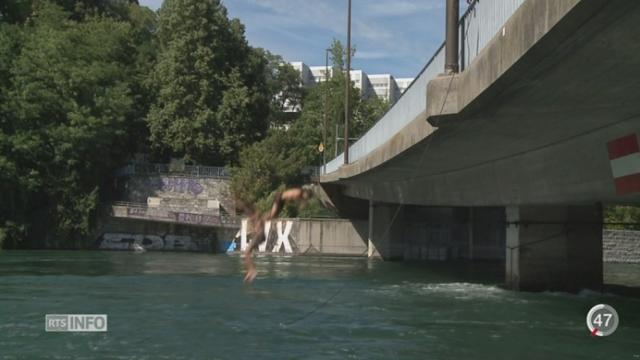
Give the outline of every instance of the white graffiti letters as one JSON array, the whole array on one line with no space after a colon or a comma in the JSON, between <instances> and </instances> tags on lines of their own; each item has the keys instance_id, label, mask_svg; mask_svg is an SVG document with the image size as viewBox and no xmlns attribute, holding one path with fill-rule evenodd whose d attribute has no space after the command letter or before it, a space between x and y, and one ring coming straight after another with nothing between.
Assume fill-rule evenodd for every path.
<instances>
[{"instance_id":1,"label":"white graffiti letters","mask_svg":"<svg viewBox=\"0 0 640 360\"><path fill-rule=\"evenodd\" d=\"M277 222L277 232L278 238L277 242L272 251L273 252L279 252L280 248L284 245L285 253L292 253L292 249L291 245L289 241L289 235L291 231L293 225L291 221L287 221L285 227L284 231L282 231L282 222Z\"/></svg>"},{"instance_id":2,"label":"white graffiti letters","mask_svg":"<svg viewBox=\"0 0 640 360\"><path fill-rule=\"evenodd\" d=\"M293 223L292 221L281 221L276 223L277 233L277 241L271 251L274 252L279 252L282 247L284 247L284 253L293 253L293 249L289 237L292 229ZM247 236L248 222L246 219L241 221L240 240L240 250L245 251L248 245ZM264 224L264 230L267 240L258 246L258 252L266 252L267 248L268 240L271 229L271 222L269 221ZM285 223L283 231L283 223Z\"/></svg>"},{"instance_id":3,"label":"white graffiti letters","mask_svg":"<svg viewBox=\"0 0 640 360\"><path fill-rule=\"evenodd\" d=\"M268 241L271 228L271 222L269 221L265 223L264 227L265 241L264 241L259 245L258 250L260 252L265 252Z\"/></svg>"}]
</instances>

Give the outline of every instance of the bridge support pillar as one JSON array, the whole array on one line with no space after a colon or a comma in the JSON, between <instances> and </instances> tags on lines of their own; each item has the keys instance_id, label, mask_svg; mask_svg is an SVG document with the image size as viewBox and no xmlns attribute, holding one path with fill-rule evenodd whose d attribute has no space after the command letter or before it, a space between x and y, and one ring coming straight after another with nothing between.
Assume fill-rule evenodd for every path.
<instances>
[{"instance_id":1,"label":"bridge support pillar","mask_svg":"<svg viewBox=\"0 0 640 360\"><path fill-rule=\"evenodd\" d=\"M506 282L513 290L528 290L532 291L547 290L578 291L585 288L600 289L603 281L602 248L602 209L600 205L591 206L510 206L506 208Z\"/></svg>"},{"instance_id":2,"label":"bridge support pillar","mask_svg":"<svg viewBox=\"0 0 640 360\"><path fill-rule=\"evenodd\" d=\"M404 245L402 241L402 235L403 209L398 205L387 204L370 201L369 206L368 253L369 258L376 258L385 260L402 259L404 252Z\"/></svg>"}]
</instances>

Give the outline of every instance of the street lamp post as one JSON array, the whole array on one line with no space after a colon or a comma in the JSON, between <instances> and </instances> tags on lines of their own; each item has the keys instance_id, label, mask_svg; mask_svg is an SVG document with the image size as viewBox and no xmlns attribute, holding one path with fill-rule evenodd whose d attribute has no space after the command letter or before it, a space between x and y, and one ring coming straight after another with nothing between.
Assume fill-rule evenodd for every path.
<instances>
[{"instance_id":1,"label":"street lamp post","mask_svg":"<svg viewBox=\"0 0 640 360\"><path fill-rule=\"evenodd\" d=\"M351 83L350 79L351 57L351 0L348 0L348 17L347 21L348 25L347 34L347 53L346 76L345 106L345 113L344 136L344 163L345 165L349 163L349 132L350 110L350 95Z\"/></svg>"},{"instance_id":2,"label":"street lamp post","mask_svg":"<svg viewBox=\"0 0 640 360\"><path fill-rule=\"evenodd\" d=\"M458 60L459 43L458 42L459 33L458 29L459 23L459 0L447 0L446 7L446 31L445 66L445 73L448 74L458 73L459 69Z\"/></svg>"},{"instance_id":3,"label":"street lamp post","mask_svg":"<svg viewBox=\"0 0 640 360\"><path fill-rule=\"evenodd\" d=\"M328 63L329 53L330 49L325 49L325 72L324 77L325 75L324 104L323 131L323 146L324 148L322 152L323 162L323 174L326 174L326 150L327 144L326 140L327 136L326 137L326 132L328 113L328 85L327 83L329 79L328 70Z\"/></svg>"}]
</instances>

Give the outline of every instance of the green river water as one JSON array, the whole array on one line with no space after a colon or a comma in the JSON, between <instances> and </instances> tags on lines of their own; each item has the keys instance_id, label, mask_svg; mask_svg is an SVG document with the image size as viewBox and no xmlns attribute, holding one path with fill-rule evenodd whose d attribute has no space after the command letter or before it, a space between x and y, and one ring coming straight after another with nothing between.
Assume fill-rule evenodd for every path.
<instances>
[{"instance_id":1,"label":"green river water","mask_svg":"<svg viewBox=\"0 0 640 360\"><path fill-rule=\"evenodd\" d=\"M553 292L536 293L514 292L502 289L502 264L400 263L370 261L360 258L292 257L265 256L258 259L259 277L251 287L242 284L242 259L237 256L177 253L143 253L84 251L0 251L0 359L565 359L640 359L640 297L587 291L576 294ZM45 314L63 314L108 314L107 333L45 333ZM599 302L614 306L620 316L620 326L612 336L601 338L591 337L585 325L587 311ZM605 267L608 282L640 283L640 265L609 265Z\"/></svg>"}]
</instances>

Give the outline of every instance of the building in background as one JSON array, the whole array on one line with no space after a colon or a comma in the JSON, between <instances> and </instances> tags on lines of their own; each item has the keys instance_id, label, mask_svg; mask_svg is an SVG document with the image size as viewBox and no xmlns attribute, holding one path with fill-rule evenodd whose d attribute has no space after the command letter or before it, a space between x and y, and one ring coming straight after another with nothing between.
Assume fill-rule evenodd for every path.
<instances>
[{"instance_id":1,"label":"building in background","mask_svg":"<svg viewBox=\"0 0 640 360\"><path fill-rule=\"evenodd\" d=\"M292 67L300 73L301 84L305 87L309 87L313 86L316 82L314 78L314 74L308 66L302 62L291 62Z\"/></svg>"},{"instance_id":2,"label":"building in background","mask_svg":"<svg viewBox=\"0 0 640 360\"><path fill-rule=\"evenodd\" d=\"M400 97L401 93L397 84L395 80L392 75L388 74L376 74L374 75L369 75L369 79L375 93L378 97L387 101L392 104Z\"/></svg>"},{"instance_id":3,"label":"building in background","mask_svg":"<svg viewBox=\"0 0 640 360\"><path fill-rule=\"evenodd\" d=\"M413 82L414 78L398 78L396 79L395 79L397 86L401 94L403 94L405 91L410 85Z\"/></svg>"},{"instance_id":4,"label":"building in background","mask_svg":"<svg viewBox=\"0 0 640 360\"><path fill-rule=\"evenodd\" d=\"M413 78L407 78L395 79L391 74L379 74L369 75L361 70L351 70L350 74L351 80L356 88L359 89L364 98L368 98L375 95L393 104L413 81ZM302 85L308 88L325 81L327 76L326 71L329 77L333 75L333 70L331 66L308 66L302 62L291 62L291 65L300 72ZM298 108L293 111L299 111Z\"/></svg>"},{"instance_id":5,"label":"building in background","mask_svg":"<svg viewBox=\"0 0 640 360\"><path fill-rule=\"evenodd\" d=\"M328 71L329 77L331 77L333 73L333 70L331 66L327 67L323 66L311 66L309 68L313 78L316 84L324 82L326 78L326 76L325 72Z\"/></svg>"},{"instance_id":6,"label":"building in background","mask_svg":"<svg viewBox=\"0 0 640 360\"><path fill-rule=\"evenodd\" d=\"M350 70L350 78L355 87L360 90L361 96L366 99L376 94L374 93L371 83L367 74L361 70Z\"/></svg>"}]
</instances>

